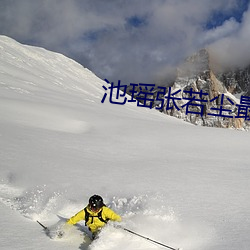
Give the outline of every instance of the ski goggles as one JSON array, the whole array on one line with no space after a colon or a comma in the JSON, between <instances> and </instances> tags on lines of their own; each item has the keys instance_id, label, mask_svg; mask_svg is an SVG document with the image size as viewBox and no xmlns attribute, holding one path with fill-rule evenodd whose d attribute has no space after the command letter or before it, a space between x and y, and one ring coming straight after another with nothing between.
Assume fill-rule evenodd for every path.
<instances>
[{"instance_id":1,"label":"ski goggles","mask_svg":"<svg viewBox=\"0 0 250 250\"><path fill-rule=\"evenodd\" d=\"M96 206L90 205L89 207L91 211L96 212L100 210L101 208Z\"/></svg>"}]
</instances>

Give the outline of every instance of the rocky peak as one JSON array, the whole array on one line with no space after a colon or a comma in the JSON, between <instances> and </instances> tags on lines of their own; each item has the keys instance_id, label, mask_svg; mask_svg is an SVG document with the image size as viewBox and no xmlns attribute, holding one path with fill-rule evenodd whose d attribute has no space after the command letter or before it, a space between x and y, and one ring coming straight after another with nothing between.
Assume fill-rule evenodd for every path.
<instances>
[{"instance_id":1,"label":"rocky peak","mask_svg":"<svg viewBox=\"0 0 250 250\"><path fill-rule=\"evenodd\" d=\"M203 49L188 58L177 68L177 76L171 87L173 91L181 90L175 97L180 99L175 101L175 105L172 104L172 109L166 109L166 107L171 106L168 99L165 102L165 106L163 111L167 114L181 118L187 121L198 125L220 127L236 128L240 129L245 128L249 128L249 121L242 118L236 118L238 113L237 105L240 101L235 94L239 94L250 95L250 66L244 69L239 69L229 70L221 72L218 66L214 64L208 49ZM222 112L222 116L211 115L211 110L219 110L219 107L224 110L229 110ZM199 93L208 93L201 98L201 94L192 94L192 91ZM188 101L193 105L187 105ZM190 100L195 97L195 98L191 103ZM183 107L179 109L175 107ZM189 112L186 111L188 107Z\"/></svg>"},{"instance_id":2,"label":"rocky peak","mask_svg":"<svg viewBox=\"0 0 250 250\"><path fill-rule=\"evenodd\" d=\"M186 59L184 63L179 66L177 70L177 77L175 82L180 88L184 87L184 88L191 84L195 88L199 90L203 89L205 91L209 94L211 98L215 97L220 93L225 93L226 90L223 84L216 76L212 69L211 64L210 55L207 49L202 49Z\"/></svg>"},{"instance_id":3,"label":"rocky peak","mask_svg":"<svg viewBox=\"0 0 250 250\"><path fill-rule=\"evenodd\" d=\"M207 70L208 72L210 68L209 63L210 62L209 58L209 54L207 50L206 49L202 49L193 55L189 57L185 60L183 64L181 64L177 70L177 77L193 77L198 75L201 76L205 75L206 77Z\"/></svg>"},{"instance_id":4,"label":"rocky peak","mask_svg":"<svg viewBox=\"0 0 250 250\"><path fill-rule=\"evenodd\" d=\"M248 67L228 70L217 74L217 78L225 84L225 86L230 93L235 94L240 94L248 96L250 96L250 64Z\"/></svg>"}]
</instances>

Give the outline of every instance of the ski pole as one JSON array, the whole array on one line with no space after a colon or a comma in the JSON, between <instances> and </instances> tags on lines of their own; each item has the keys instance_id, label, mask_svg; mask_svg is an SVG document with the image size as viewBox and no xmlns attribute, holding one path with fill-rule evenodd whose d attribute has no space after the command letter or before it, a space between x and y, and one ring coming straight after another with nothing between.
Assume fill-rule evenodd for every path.
<instances>
[{"instance_id":1,"label":"ski pole","mask_svg":"<svg viewBox=\"0 0 250 250\"><path fill-rule=\"evenodd\" d=\"M173 250L181 250L178 248L174 248L166 245L162 243L156 241L144 236L130 230L125 228L121 228L124 230L130 233L145 239L152 242L167 248Z\"/></svg>"},{"instance_id":2,"label":"ski pole","mask_svg":"<svg viewBox=\"0 0 250 250\"><path fill-rule=\"evenodd\" d=\"M37 223L43 227L45 229L43 230L48 230L48 228L42 224L42 223L37 220Z\"/></svg>"}]
</instances>

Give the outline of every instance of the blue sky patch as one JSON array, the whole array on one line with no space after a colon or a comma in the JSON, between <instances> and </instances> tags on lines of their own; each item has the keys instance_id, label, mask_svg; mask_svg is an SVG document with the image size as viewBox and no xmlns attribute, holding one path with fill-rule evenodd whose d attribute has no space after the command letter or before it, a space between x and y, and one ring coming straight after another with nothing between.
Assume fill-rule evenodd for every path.
<instances>
[{"instance_id":1,"label":"blue sky patch","mask_svg":"<svg viewBox=\"0 0 250 250\"><path fill-rule=\"evenodd\" d=\"M128 18L127 18L126 22L127 21L128 26L137 28L143 26L145 26L147 22L147 19L145 17L141 17L134 15L136 16L132 16Z\"/></svg>"},{"instance_id":2,"label":"blue sky patch","mask_svg":"<svg viewBox=\"0 0 250 250\"><path fill-rule=\"evenodd\" d=\"M238 8L233 10L232 12L228 13L223 12L223 10L219 11L215 11L212 15L209 21L206 23L205 28L208 29L212 29L222 25L226 20L228 20L233 17L238 23L241 23L244 12L248 9L249 0L239 0L238 3Z\"/></svg>"}]
</instances>

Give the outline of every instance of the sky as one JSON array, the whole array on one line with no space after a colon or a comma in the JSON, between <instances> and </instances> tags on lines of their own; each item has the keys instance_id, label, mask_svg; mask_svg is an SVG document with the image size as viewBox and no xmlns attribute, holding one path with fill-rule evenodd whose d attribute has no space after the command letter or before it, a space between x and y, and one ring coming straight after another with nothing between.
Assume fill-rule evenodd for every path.
<instances>
[{"instance_id":1,"label":"sky","mask_svg":"<svg viewBox=\"0 0 250 250\"><path fill-rule=\"evenodd\" d=\"M123 84L136 83L162 83L166 81L172 71L181 61L201 48L210 48L218 61L224 64L245 65L250 62L250 17L249 0L140 0L70 0L46 0L42 1L24 0L0 0L0 34L13 38L22 43L39 46L61 53L77 61L95 73L100 78L115 82L121 80Z\"/></svg>"}]
</instances>

